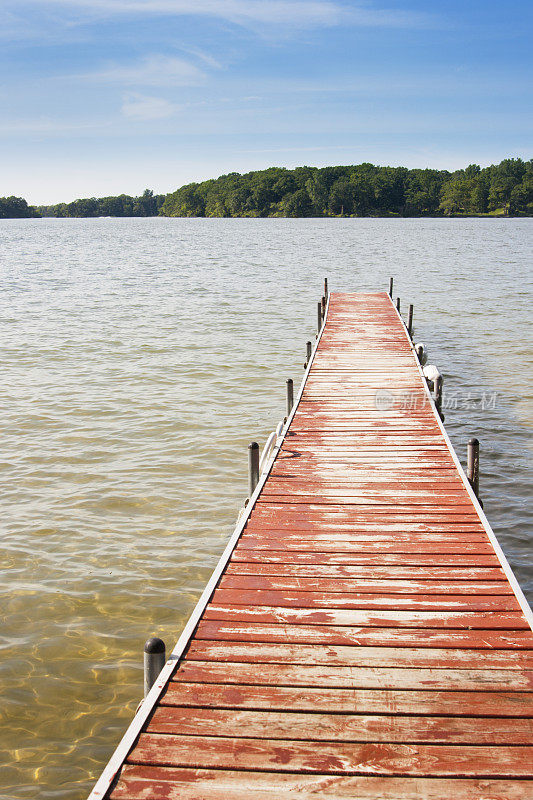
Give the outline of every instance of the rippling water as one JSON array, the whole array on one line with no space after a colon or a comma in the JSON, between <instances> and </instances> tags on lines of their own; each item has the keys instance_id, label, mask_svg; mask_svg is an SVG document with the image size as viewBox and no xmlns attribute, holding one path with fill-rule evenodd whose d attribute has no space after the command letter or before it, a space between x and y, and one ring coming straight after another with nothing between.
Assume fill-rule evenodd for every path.
<instances>
[{"instance_id":1,"label":"rippling water","mask_svg":"<svg viewBox=\"0 0 533 800\"><path fill-rule=\"evenodd\" d=\"M332 290L387 290L390 274L405 307L414 302L416 340L423 340L445 377L446 426L462 459L467 439L475 433L482 442L482 491L486 512L526 593L533 596L533 565L530 552L531 514L526 505L531 476L532 381L530 265L532 220L303 220L100 219L0 221L3 379L0 384L2 439L2 628L0 636L1 730L2 798L85 798L131 718L142 692L142 645L149 634L160 634L172 647L229 536L246 491L246 446L254 437L262 442L283 414L285 378L301 379L306 340L314 334L317 301L327 274Z\"/></svg>"}]
</instances>

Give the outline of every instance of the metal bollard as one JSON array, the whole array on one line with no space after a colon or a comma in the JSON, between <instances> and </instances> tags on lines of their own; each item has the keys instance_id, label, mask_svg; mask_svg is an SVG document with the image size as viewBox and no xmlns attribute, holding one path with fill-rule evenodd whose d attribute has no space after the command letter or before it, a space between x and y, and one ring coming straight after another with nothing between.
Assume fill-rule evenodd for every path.
<instances>
[{"instance_id":1,"label":"metal bollard","mask_svg":"<svg viewBox=\"0 0 533 800\"><path fill-rule=\"evenodd\" d=\"M468 443L467 448L467 474L468 480L477 498L479 499L479 453L480 447L478 438L471 438Z\"/></svg>"},{"instance_id":2,"label":"metal bollard","mask_svg":"<svg viewBox=\"0 0 533 800\"><path fill-rule=\"evenodd\" d=\"M292 379L287 379L286 384L287 393L286 396L286 403L287 417L289 416L292 410L294 402L293 381Z\"/></svg>"},{"instance_id":3,"label":"metal bollard","mask_svg":"<svg viewBox=\"0 0 533 800\"><path fill-rule=\"evenodd\" d=\"M328 295L328 280L326 277L324 280L324 295L327 299Z\"/></svg>"},{"instance_id":4,"label":"metal bollard","mask_svg":"<svg viewBox=\"0 0 533 800\"><path fill-rule=\"evenodd\" d=\"M322 326L322 305L321 301L318 302L317 313L317 333L320 333Z\"/></svg>"},{"instance_id":5,"label":"metal bollard","mask_svg":"<svg viewBox=\"0 0 533 800\"><path fill-rule=\"evenodd\" d=\"M249 474L249 496L251 497L256 487L259 480L259 458L260 460L259 446L257 442L253 442L248 446Z\"/></svg>"},{"instance_id":6,"label":"metal bollard","mask_svg":"<svg viewBox=\"0 0 533 800\"><path fill-rule=\"evenodd\" d=\"M397 297L396 308L397 306L398 313L400 313L400 297Z\"/></svg>"},{"instance_id":7,"label":"metal bollard","mask_svg":"<svg viewBox=\"0 0 533 800\"><path fill-rule=\"evenodd\" d=\"M413 304L409 304L408 322L407 329L410 337L412 337L413 321L413 316L414 308Z\"/></svg>"},{"instance_id":8,"label":"metal bollard","mask_svg":"<svg viewBox=\"0 0 533 800\"><path fill-rule=\"evenodd\" d=\"M391 277L389 283L389 296L392 300L393 292L393 287L394 281L393 277Z\"/></svg>"},{"instance_id":9,"label":"metal bollard","mask_svg":"<svg viewBox=\"0 0 533 800\"><path fill-rule=\"evenodd\" d=\"M146 641L144 648L144 697L146 698L166 662L166 651L165 644L159 637L152 637Z\"/></svg>"}]
</instances>

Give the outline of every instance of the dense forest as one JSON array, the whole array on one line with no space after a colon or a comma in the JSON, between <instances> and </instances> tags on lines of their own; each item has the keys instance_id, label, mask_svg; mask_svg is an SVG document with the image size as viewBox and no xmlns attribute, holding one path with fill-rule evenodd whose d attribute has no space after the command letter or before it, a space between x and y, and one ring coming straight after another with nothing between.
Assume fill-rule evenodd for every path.
<instances>
[{"instance_id":1,"label":"dense forest","mask_svg":"<svg viewBox=\"0 0 533 800\"><path fill-rule=\"evenodd\" d=\"M476 164L453 173L431 169L409 169L402 167L381 167L366 163L355 166L341 166L321 168L301 167L291 170L277 167L245 174L231 173L217 179L187 185L168 195L159 214L170 216L237 217L412 216L475 215L485 214L504 215L533 215L533 160L507 159L498 164L482 169Z\"/></svg>"},{"instance_id":2,"label":"dense forest","mask_svg":"<svg viewBox=\"0 0 533 800\"><path fill-rule=\"evenodd\" d=\"M152 190L146 189L140 197L134 197L124 194L117 196L79 199L67 204L63 203L49 206L38 206L38 211L42 217L144 217L157 216L165 199L165 195L154 195Z\"/></svg>"},{"instance_id":3,"label":"dense forest","mask_svg":"<svg viewBox=\"0 0 533 800\"><path fill-rule=\"evenodd\" d=\"M35 208L28 205L25 199L13 196L8 197L0 197L0 219L21 218L26 218L39 217L40 215Z\"/></svg>"},{"instance_id":4,"label":"dense forest","mask_svg":"<svg viewBox=\"0 0 533 800\"><path fill-rule=\"evenodd\" d=\"M476 164L452 173L442 170L374 166L369 163L351 166L281 168L276 167L244 174L233 173L199 183L188 184L167 195L156 195L147 188L139 198L123 194L115 197L89 198L49 206L31 207L21 197L0 198L0 218L19 217L149 217L158 215L180 217L292 217L397 216L401 217L490 215L497 216L533 216L533 160L516 159L504 159L500 164L482 168Z\"/></svg>"}]
</instances>

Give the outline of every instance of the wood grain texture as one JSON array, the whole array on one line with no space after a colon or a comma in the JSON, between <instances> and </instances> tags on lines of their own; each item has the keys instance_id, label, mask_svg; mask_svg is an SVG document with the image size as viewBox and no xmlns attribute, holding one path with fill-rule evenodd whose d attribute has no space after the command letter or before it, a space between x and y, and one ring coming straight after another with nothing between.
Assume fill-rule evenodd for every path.
<instances>
[{"instance_id":1,"label":"wood grain texture","mask_svg":"<svg viewBox=\"0 0 533 800\"><path fill-rule=\"evenodd\" d=\"M529 781L490 779L458 779L440 778L336 776L320 774L288 773L253 771L195 769L125 764L119 782L110 795L113 800L280 800L331 798L338 800L455 800L531 800L531 785Z\"/></svg>"},{"instance_id":2,"label":"wood grain texture","mask_svg":"<svg viewBox=\"0 0 533 800\"><path fill-rule=\"evenodd\" d=\"M338 742L332 743L322 742L318 748L315 743L292 740L251 739L243 737L208 737L143 733L127 762L141 764L235 769L315 772L337 774L352 774L434 776L526 777L533 772L533 747L521 746L420 745L373 742L363 744Z\"/></svg>"}]
</instances>

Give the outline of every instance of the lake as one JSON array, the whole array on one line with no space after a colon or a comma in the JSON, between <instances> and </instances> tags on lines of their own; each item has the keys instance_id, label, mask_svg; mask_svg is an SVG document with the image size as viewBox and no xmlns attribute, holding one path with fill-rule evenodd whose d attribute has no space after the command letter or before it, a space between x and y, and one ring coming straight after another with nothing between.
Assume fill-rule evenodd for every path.
<instances>
[{"instance_id":1,"label":"lake","mask_svg":"<svg viewBox=\"0 0 533 800\"><path fill-rule=\"evenodd\" d=\"M467 440L474 434L481 440L481 493L488 518L530 601L533 596L532 517L528 503L532 472L533 400L531 322L531 219L155 219L0 220L3 379L0 384L2 439L2 610L0 678L2 696L0 758L4 765L0 798L61 798L71 800L85 798L129 722L142 695L142 650L146 637L159 634L171 649L229 538L247 490L247 444L256 438L262 444L284 413L285 379L301 380L306 341L315 335L317 301L327 275L331 291L387 290L391 274L404 311L414 302L415 341L423 341L444 376L446 427L463 463Z\"/></svg>"}]
</instances>

